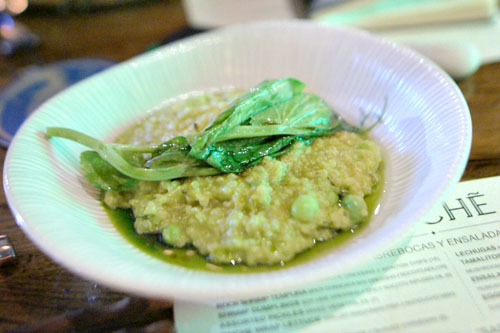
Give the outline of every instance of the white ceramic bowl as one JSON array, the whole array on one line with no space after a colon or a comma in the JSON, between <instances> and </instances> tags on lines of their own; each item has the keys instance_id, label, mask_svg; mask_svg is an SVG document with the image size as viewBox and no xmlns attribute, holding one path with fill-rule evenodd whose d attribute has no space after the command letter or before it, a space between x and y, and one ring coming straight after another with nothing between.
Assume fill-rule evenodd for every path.
<instances>
[{"instance_id":1,"label":"white ceramic bowl","mask_svg":"<svg viewBox=\"0 0 500 333\"><path fill-rule=\"evenodd\" d=\"M58 263L82 277L125 292L151 297L197 300L253 296L289 289L332 276L371 257L423 216L459 179L466 164L471 142L471 122L467 105L457 86L442 70L412 51L364 32L352 29L328 27L304 21L254 23L211 32L174 43L115 66L62 92L38 109L21 128L12 143L7 156L4 175L4 184L10 206L19 225L39 248ZM372 131L372 136L383 146L386 166L385 191L381 198L380 209L369 225L348 243L317 259L291 268L258 274L224 274L190 270L160 261L142 252L129 243L115 230L90 186L79 171L78 156L83 147L66 140L47 140L43 134L48 126L63 126L82 131L99 138L107 138L135 118L166 100L186 93L231 87L249 88L266 78L296 77L306 83L309 90L318 94L350 122L357 123L360 119L360 109L370 112L378 112L387 96L388 106L383 123Z\"/></svg>"}]
</instances>

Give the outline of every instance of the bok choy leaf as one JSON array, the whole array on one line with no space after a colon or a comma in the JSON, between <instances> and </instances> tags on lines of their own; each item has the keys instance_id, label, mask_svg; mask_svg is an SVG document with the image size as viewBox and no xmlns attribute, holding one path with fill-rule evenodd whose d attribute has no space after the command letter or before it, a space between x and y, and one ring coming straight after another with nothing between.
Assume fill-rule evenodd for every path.
<instances>
[{"instance_id":1,"label":"bok choy leaf","mask_svg":"<svg viewBox=\"0 0 500 333\"><path fill-rule=\"evenodd\" d=\"M277 157L287 152L297 140L310 141L317 137L329 135L336 131L345 130L355 132L363 131L363 124L358 128L350 125L332 111L328 105L318 96L303 92L305 85L297 79L287 78L276 80L267 80L243 93L235 102L217 116L214 121L201 132L183 137L176 137L159 145L136 146L104 142L72 129L53 127L47 129L47 137L59 137L73 140L93 150L84 152L80 156L82 170L92 184L104 190L120 190L132 187L140 180L157 181L186 177L215 175L222 173L237 173L257 164L266 156Z\"/></svg>"}]
</instances>

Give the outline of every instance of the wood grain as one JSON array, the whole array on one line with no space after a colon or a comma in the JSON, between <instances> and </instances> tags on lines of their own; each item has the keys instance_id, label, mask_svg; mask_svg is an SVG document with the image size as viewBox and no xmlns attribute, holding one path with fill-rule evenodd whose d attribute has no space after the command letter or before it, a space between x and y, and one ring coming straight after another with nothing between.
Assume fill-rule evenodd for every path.
<instances>
[{"instance_id":1,"label":"wood grain","mask_svg":"<svg viewBox=\"0 0 500 333\"><path fill-rule=\"evenodd\" d=\"M22 53L10 58L0 58L0 88L6 85L23 67L35 63L43 63L76 57L98 57L121 61L137 55L178 29L186 25L179 1L155 1L142 6L127 7L99 12L67 15L30 12L18 18L41 37L43 45L36 51ZM0 195L0 233L8 235L15 247L18 257L16 264L0 267L0 331L14 329L27 324L43 324L45 319L60 315L62 319L75 315L75 311L87 308L105 308L118 303L131 296L98 285L92 281L83 280L52 261L38 250L17 225L7 205L3 190ZM462 179L466 180L500 175L500 62L481 67L477 73L458 84L470 107L474 131L470 159ZM164 318L149 326L148 331L173 331L172 311L161 312ZM170 302L154 303L153 309L168 309L172 306ZM0 161L4 161L6 150L0 149Z\"/></svg>"},{"instance_id":2,"label":"wood grain","mask_svg":"<svg viewBox=\"0 0 500 333\"><path fill-rule=\"evenodd\" d=\"M470 159L475 160L500 158L500 142L499 138L500 128L500 63L494 63L488 65L482 66L474 75L459 83L459 85L465 97L470 109L473 127L473 142L471 152Z\"/></svg>"}]
</instances>

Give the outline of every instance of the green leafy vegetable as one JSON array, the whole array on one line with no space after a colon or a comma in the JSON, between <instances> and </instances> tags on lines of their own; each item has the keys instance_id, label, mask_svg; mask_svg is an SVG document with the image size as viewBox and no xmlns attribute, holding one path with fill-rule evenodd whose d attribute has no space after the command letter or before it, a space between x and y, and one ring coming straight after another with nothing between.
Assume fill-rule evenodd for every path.
<instances>
[{"instance_id":1,"label":"green leafy vegetable","mask_svg":"<svg viewBox=\"0 0 500 333\"><path fill-rule=\"evenodd\" d=\"M207 163L221 171L227 173L238 173L243 171L249 167L253 166L260 162L266 156L277 157L285 153L291 147L291 143L296 140L296 137L290 136L266 138L264 137L237 139L223 142L219 142L209 145L208 149L210 152L205 159Z\"/></svg>"},{"instance_id":2,"label":"green leafy vegetable","mask_svg":"<svg viewBox=\"0 0 500 333\"><path fill-rule=\"evenodd\" d=\"M95 186L105 190L120 190L133 187L138 181L125 175L120 172L105 160L95 151L83 151L80 156L80 164L85 176L89 181L89 182Z\"/></svg>"},{"instance_id":3,"label":"green leafy vegetable","mask_svg":"<svg viewBox=\"0 0 500 333\"><path fill-rule=\"evenodd\" d=\"M210 154L210 150L206 149L210 143L217 142L217 138L225 133L229 133L236 127L243 124L253 116L274 105L289 100L294 96L302 92L305 86L303 83L295 79L288 78L272 81L266 80L255 87L242 94L240 98L227 109L217 116L213 123L206 128L203 132L196 136L192 144L190 155L200 159L204 159Z\"/></svg>"},{"instance_id":4,"label":"green leafy vegetable","mask_svg":"<svg viewBox=\"0 0 500 333\"><path fill-rule=\"evenodd\" d=\"M201 132L183 137L176 137L159 145L138 146L107 143L71 129L53 127L47 129L47 137L60 137L72 140L86 146L92 150L81 154L81 165L85 175L93 185L106 190L120 190L134 186L140 180L158 181L184 177L216 175L221 173L240 172L258 163L266 156L277 157L289 150L294 142L298 140L308 141L320 136L329 135L336 131L345 130L356 132L364 131L365 118L359 128L351 126L333 112L319 96L302 92L305 86L302 82L292 78L265 81L242 94L235 102L217 116L213 122ZM376 123L380 121L381 115Z\"/></svg>"},{"instance_id":5,"label":"green leafy vegetable","mask_svg":"<svg viewBox=\"0 0 500 333\"><path fill-rule=\"evenodd\" d=\"M145 166L150 168L153 167L163 167L174 166L180 163L188 163L199 164L200 162L189 157L189 152L191 148L185 137L176 137L161 144L154 150L152 155L153 157L146 161Z\"/></svg>"},{"instance_id":6,"label":"green leafy vegetable","mask_svg":"<svg viewBox=\"0 0 500 333\"><path fill-rule=\"evenodd\" d=\"M145 146L123 145L104 142L77 131L65 128L52 127L47 129L46 137L60 137L72 140L88 147L92 149L98 153L102 159L106 161L124 175L137 180L144 180L155 181L179 178L193 176L205 176L219 174L219 171L206 165L199 166L189 159L185 162L179 163L173 166L149 168L145 165L147 161L142 155L155 152L160 147L155 145ZM108 186L114 190L120 190L109 183L104 186L95 185L106 190ZM130 161L141 159L144 161L142 166L138 166Z\"/></svg>"}]
</instances>

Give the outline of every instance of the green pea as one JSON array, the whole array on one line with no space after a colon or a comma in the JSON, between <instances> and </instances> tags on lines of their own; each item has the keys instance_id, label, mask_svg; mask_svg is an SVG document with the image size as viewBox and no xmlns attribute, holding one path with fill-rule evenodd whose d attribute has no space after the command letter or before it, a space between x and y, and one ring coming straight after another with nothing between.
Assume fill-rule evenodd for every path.
<instances>
[{"instance_id":1,"label":"green pea","mask_svg":"<svg viewBox=\"0 0 500 333\"><path fill-rule=\"evenodd\" d=\"M339 201L339 194L334 191L329 191L327 195L328 201L334 205L337 205Z\"/></svg>"},{"instance_id":2,"label":"green pea","mask_svg":"<svg viewBox=\"0 0 500 333\"><path fill-rule=\"evenodd\" d=\"M350 216L353 221L358 222L362 220L368 216L368 210L367 205L363 198L357 195L347 194L342 200L342 206L348 211Z\"/></svg>"},{"instance_id":3,"label":"green pea","mask_svg":"<svg viewBox=\"0 0 500 333\"><path fill-rule=\"evenodd\" d=\"M181 240L181 228L177 225L168 225L162 232L162 237L164 242L170 245L177 246L181 247L185 245L183 240Z\"/></svg>"},{"instance_id":4,"label":"green pea","mask_svg":"<svg viewBox=\"0 0 500 333\"><path fill-rule=\"evenodd\" d=\"M308 222L312 221L319 211L319 205L317 201L313 196L309 195L300 195L293 203L291 207L291 215L295 218L303 222Z\"/></svg>"}]
</instances>

